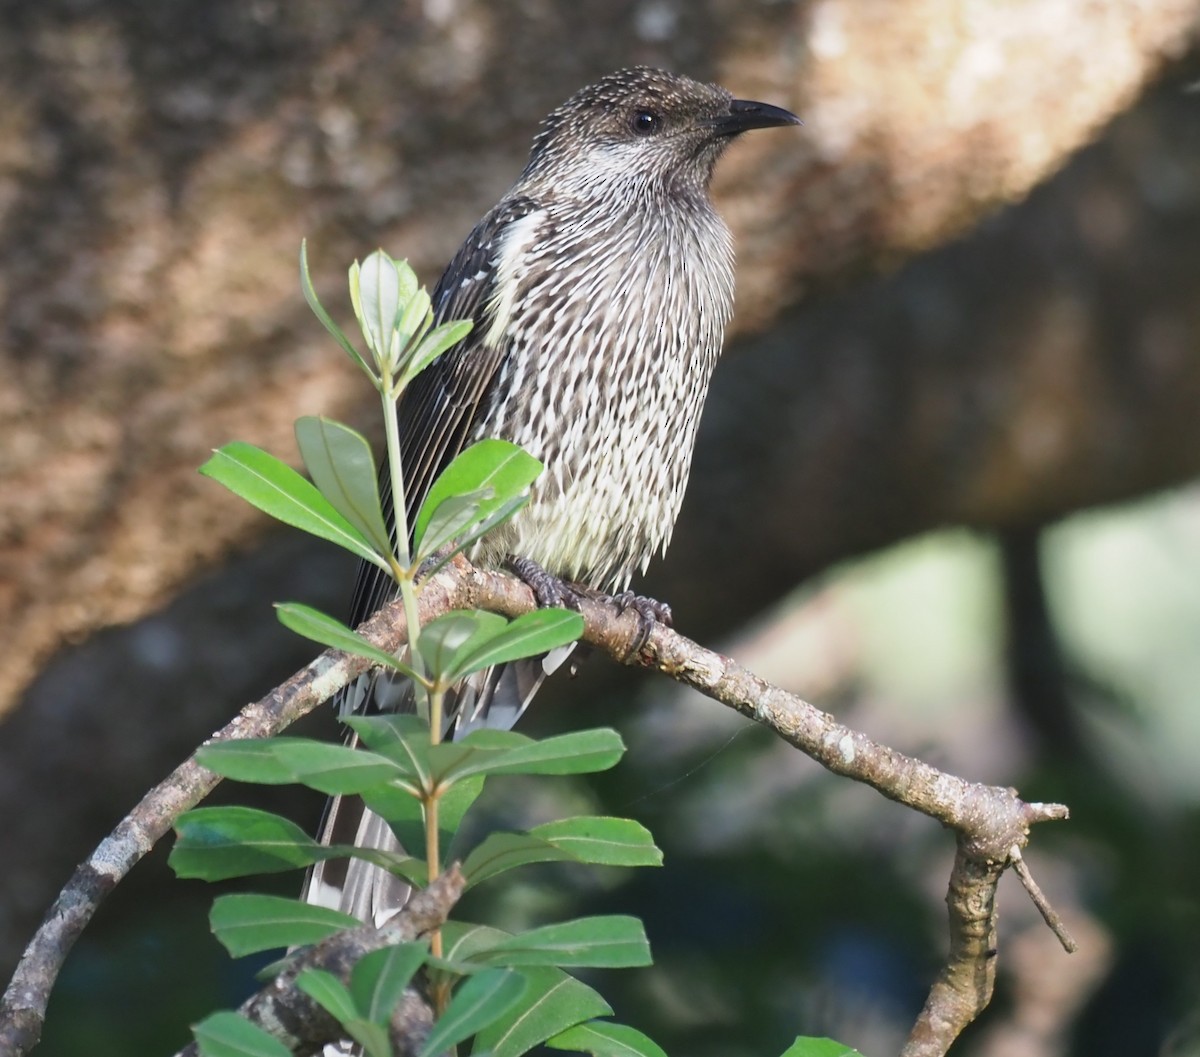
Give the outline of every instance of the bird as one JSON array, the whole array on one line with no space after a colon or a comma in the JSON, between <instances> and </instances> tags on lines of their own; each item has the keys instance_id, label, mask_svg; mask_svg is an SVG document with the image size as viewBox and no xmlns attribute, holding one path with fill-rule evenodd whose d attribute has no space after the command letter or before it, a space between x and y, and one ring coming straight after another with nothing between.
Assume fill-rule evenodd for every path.
<instances>
[{"instance_id":1,"label":"bird","mask_svg":"<svg viewBox=\"0 0 1200 1057\"><path fill-rule=\"evenodd\" d=\"M581 592L614 594L646 623L671 620L668 606L629 593L629 583L670 541L687 482L701 412L734 304L734 253L731 234L708 197L714 167L729 144L747 130L800 124L793 113L672 72L641 66L616 71L580 90L545 118L533 140L527 164L513 186L471 231L435 287L431 302L436 323L470 318L471 333L417 376L399 400L400 447L410 524L437 475L466 447L488 437L518 443L545 465L523 508L477 543L470 557L483 566L508 568L530 584L541 605L573 600ZM482 726L511 729L560 655L506 664L471 676L445 700L451 736ZM404 905L409 886L379 868L356 859L322 862L309 875L305 898L378 924ZM394 850L397 840L380 817L344 800L328 809L321 840ZM361 677L338 704L342 714L411 709L412 691L383 673ZM395 584L374 565L360 565L350 615L356 625L395 596Z\"/></svg>"}]
</instances>

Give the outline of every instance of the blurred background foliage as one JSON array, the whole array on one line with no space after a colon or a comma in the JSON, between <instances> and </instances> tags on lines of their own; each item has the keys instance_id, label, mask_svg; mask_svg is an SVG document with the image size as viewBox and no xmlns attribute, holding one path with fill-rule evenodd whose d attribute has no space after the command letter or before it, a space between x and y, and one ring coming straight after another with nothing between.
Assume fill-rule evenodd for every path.
<instances>
[{"instance_id":1,"label":"blurred background foliage","mask_svg":"<svg viewBox=\"0 0 1200 1057\"><path fill-rule=\"evenodd\" d=\"M1200 1053L1200 712L1193 700L1200 649L1200 253L1199 7L1191 0L977 3L943 0L675 4L669 0L359 3L0 2L0 346L0 613L9 635L0 688L9 709L0 730L0 947L9 966L70 869L202 737L312 657L310 646L276 626L269 602L289 598L344 613L354 563L223 503L192 471L218 443L245 438L289 458L291 420L310 412L367 424L370 400L299 300L294 253L308 235L322 290L342 290L341 266L378 245L412 257L427 282L520 167L535 120L580 84L631 60L664 64L794 108L809 122L793 142L731 152L717 191L739 242L739 328L715 379L676 545L642 586L673 604L679 627L877 738L954 773L1070 804L1072 821L1036 831L1027 859L1082 944L1063 955L1014 880L1003 883L997 1001L954 1051L973 1057L1194 1057ZM714 703L596 658L540 695L525 727L532 733L611 724L631 746L624 765L591 781L497 782L479 825L518 824L574 807L642 819L667 853L662 871L529 870L518 883L475 893L462 911L505 924L616 908L644 916L657 959L654 969L597 977L619 1014L679 1056L778 1054L797 1033L832 1035L875 1057L895 1051L941 961L951 839L933 823L838 779ZM229 962L206 931L206 907L219 888L173 881L160 848L122 885L75 950L53 1000L41 1055L173 1053L191 1020L244 997L256 966ZM246 800L316 823L322 798L226 785L217 801ZM335 731L322 713L303 732Z\"/></svg>"}]
</instances>

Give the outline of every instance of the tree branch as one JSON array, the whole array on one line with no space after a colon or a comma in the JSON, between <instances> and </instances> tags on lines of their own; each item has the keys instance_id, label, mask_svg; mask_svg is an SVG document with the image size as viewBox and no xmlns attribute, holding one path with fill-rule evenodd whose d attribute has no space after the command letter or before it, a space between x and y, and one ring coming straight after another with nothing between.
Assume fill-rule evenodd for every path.
<instances>
[{"instance_id":1,"label":"tree branch","mask_svg":"<svg viewBox=\"0 0 1200 1057\"><path fill-rule=\"evenodd\" d=\"M949 887L950 953L904 1050L903 1057L929 1057L945 1053L956 1036L990 1001L995 968L995 889L1005 869L1016 866L1027 889L1067 951L1075 944L1033 881L1021 857L1033 823L1068 818L1065 805L1024 803L1012 789L968 782L876 742L805 701L770 684L731 660L657 623L635 653L641 630L637 614L603 598L583 598L579 604L586 623L584 640L624 663L653 668L762 723L831 771L867 784L887 797L936 819L957 832L957 853ZM0 1051L24 1055L39 1038L49 992L69 949L104 897L171 826L175 818L211 791L220 780L190 759L150 793L73 875L25 953L0 1006ZM209 742L276 734L368 669L367 660L329 650L262 700L251 705ZM504 573L475 568L459 557L422 585L419 604L422 623L455 608L481 608L513 618L537 607L530 588ZM358 629L380 648L394 653L406 642L406 628L401 604L392 602Z\"/></svg>"},{"instance_id":2,"label":"tree branch","mask_svg":"<svg viewBox=\"0 0 1200 1057\"><path fill-rule=\"evenodd\" d=\"M318 1054L325 1044L343 1039L344 1031L332 1015L295 986L296 978L307 969L319 968L335 974L348 984L351 970L361 957L373 951L419 938L442 926L465 888L466 880L456 864L423 889L415 892L402 911L378 927L368 924L338 932L296 955L270 983L242 1004L238 1011L288 1046L296 1055ZM403 1045L397 1052L419 1051L433 1018L424 1002L402 1002L399 1010L403 1015L400 1023L393 1019L392 1041ZM193 1041L181 1050L176 1057L198 1057L199 1049Z\"/></svg>"}]
</instances>

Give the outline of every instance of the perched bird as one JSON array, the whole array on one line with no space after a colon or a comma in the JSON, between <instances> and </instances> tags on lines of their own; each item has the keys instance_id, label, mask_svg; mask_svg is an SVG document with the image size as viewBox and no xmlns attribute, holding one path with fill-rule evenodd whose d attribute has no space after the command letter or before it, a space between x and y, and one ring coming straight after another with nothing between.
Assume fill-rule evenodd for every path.
<instances>
[{"instance_id":1,"label":"perched bird","mask_svg":"<svg viewBox=\"0 0 1200 1057\"><path fill-rule=\"evenodd\" d=\"M399 412L409 523L436 477L455 455L477 440L496 436L521 445L545 464L526 507L480 542L472 558L483 564L506 564L530 583L542 604L562 598L562 580L603 592L619 591L646 619L670 619L667 608L626 593L632 575L667 547L683 496L702 406L733 307L734 260L731 236L707 194L715 163L733 138L747 130L800 123L792 113L768 104L735 99L725 89L652 68L621 69L580 91L545 118L518 182L476 226L449 265L432 295L436 322L469 318L475 323L468 337L420 374L401 399ZM447 714L460 732L473 726L512 727L547 673L544 661L534 658L476 674L447 699ZM310 879L307 898L378 922L403 905L408 887L374 866L338 860L317 867ZM343 802L327 815L323 841L395 848L395 839L382 819ZM343 712L405 708L405 694L384 675L364 677L342 702ZM393 584L375 565L361 566L355 591L351 623L359 623L395 595Z\"/></svg>"}]
</instances>

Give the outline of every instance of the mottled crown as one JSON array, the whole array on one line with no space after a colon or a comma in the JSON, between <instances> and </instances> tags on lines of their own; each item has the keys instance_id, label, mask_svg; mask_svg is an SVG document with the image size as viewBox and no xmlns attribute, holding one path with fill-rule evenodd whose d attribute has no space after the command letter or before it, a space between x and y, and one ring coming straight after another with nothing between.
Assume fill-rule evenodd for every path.
<instances>
[{"instance_id":1,"label":"mottled crown","mask_svg":"<svg viewBox=\"0 0 1200 1057\"><path fill-rule=\"evenodd\" d=\"M577 92L545 119L533 143L525 178L553 179L572 169L583 170L590 165L611 169L612 163L629 167L648 177L656 176L703 187L708 182L713 166L729 138L718 122L728 115L732 96L726 89L658 69L634 66L611 74Z\"/></svg>"}]
</instances>

